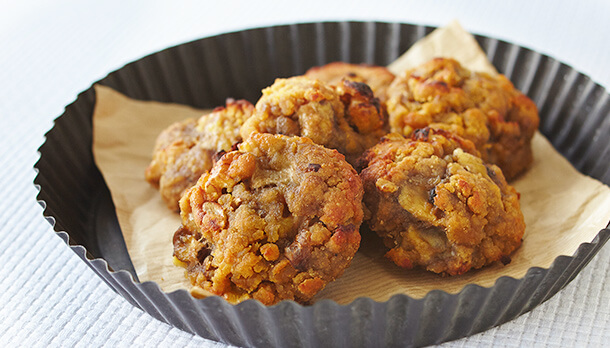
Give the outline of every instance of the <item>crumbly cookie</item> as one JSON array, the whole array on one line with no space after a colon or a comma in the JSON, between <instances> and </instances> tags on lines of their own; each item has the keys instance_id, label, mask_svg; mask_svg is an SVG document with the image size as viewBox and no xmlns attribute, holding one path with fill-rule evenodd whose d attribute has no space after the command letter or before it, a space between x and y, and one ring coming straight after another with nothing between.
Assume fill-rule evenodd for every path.
<instances>
[{"instance_id":1,"label":"crumbly cookie","mask_svg":"<svg viewBox=\"0 0 610 348\"><path fill-rule=\"evenodd\" d=\"M525 171L532 162L531 140L540 122L536 106L529 98L514 88L511 82L503 75L494 76L484 73L471 72L452 59L437 58L397 76L388 89L387 108L391 131L408 136L416 129L426 127L449 130L474 142L484 160L499 166L509 181Z\"/></svg>"},{"instance_id":2,"label":"crumbly cookie","mask_svg":"<svg viewBox=\"0 0 610 348\"><path fill-rule=\"evenodd\" d=\"M363 218L362 201L363 189L358 175L337 151L325 148L306 138L257 133L239 145L239 150L226 153L215 164L212 170L201 177L195 186L186 191L180 202L182 226L174 235L174 256L186 265L187 275L193 285L212 293L223 296L233 304L252 297L268 305L287 299L305 303L329 282L339 277L350 263L359 246L360 240L359 228Z\"/></svg>"},{"instance_id":3,"label":"crumbly cookie","mask_svg":"<svg viewBox=\"0 0 610 348\"><path fill-rule=\"evenodd\" d=\"M146 180L160 190L161 196L171 210L178 210L178 201L185 190L196 183L200 176L211 168L216 153L220 151L230 151L233 145L241 141L239 130L247 118L251 117L254 107L249 101L228 99L225 107L218 107L209 114L204 115L197 120L190 119L172 124L157 137L152 160L146 170L145 175Z\"/></svg>"},{"instance_id":4,"label":"crumbly cookie","mask_svg":"<svg viewBox=\"0 0 610 348\"><path fill-rule=\"evenodd\" d=\"M353 163L367 149L374 145L387 131L387 118L367 84L345 80L337 89L318 80L313 80L303 76L298 76L285 79L277 79L273 85L263 90L263 95L256 104L254 115L241 127L241 135L245 139L252 133L267 133L306 137L323 146L335 149L344 154L348 162Z\"/></svg>"},{"instance_id":5,"label":"crumbly cookie","mask_svg":"<svg viewBox=\"0 0 610 348\"><path fill-rule=\"evenodd\" d=\"M333 62L325 65L311 68L305 73L307 77L320 80L331 85L339 85L343 79L347 79L351 81L364 83L368 85L381 103L385 103L387 99L387 89L396 76L384 67L365 64L356 64L341 62Z\"/></svg>"},{"instance_id":6,"label":"crumbly cookie","mask_svg":"<svg viewBox=\"0 0 610 348\"><path fill-rule=\"evenodd\" d=\"M508 185L499 167L485 163L475 155L477 151L472 143L446 131L424 128L414 132L412 139L406 139L397 134L389 134L377 145L365 153L361 160L361 176L365 190L364 203L370 212L369 227L379 235L389 249L386 256L399 266L407 268L420 267L430 271L447 275L462 274L471 269L479 268L496 261L509 262L511 253L520 246L525 228L525 224L519 203L519 195L513 187Z\"/></svg>"}]
</instances>

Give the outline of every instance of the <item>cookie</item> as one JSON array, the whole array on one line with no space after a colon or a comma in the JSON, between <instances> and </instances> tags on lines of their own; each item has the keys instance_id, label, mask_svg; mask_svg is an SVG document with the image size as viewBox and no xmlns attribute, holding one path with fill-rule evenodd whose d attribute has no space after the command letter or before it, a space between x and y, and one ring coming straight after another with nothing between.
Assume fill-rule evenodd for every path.
<instances>
[{"instance_id":1,"label":"cookie","mask_svg":"<svg viewBox=\"0 0 610 348\"><path fill-rule=\"evenodd\" d=\"M277 79L273 85L263 90L262 96L256 104L253 116L242 127L240 133L244 139L254 133L267 133L306 137L323 146L334 149L345 155L348 162L353 163L367 149L374 145L387 131L387 117L368 86L362 83L348 81L336 88L318 80L314 80L303 76L298 76L285 79Z\"/></svg>"},{"instance_id":2,"label":"cookie","mask_svg":"<svg viewBox=\"0 0 610 348\"><path fill-rule=\"evenodd\" d=\"M310 68L304 75L310 78L319 80L327 83L331 85L338 85L345 79L355 82L359 82L367 84L375 95L383 105L387 99L387 89L395 77L386 67L364 64L356 64L341 62L333 62L325 65Z\"/></svg>"},{"instance_id":3,"label":"cookie","mask_svg":"<svg viewBox=\"0 0 610 348\"><path fill-rule=\"evenodd\" d=\"M529 167L533 159L531 145L531 140L540 123L536 106L529 98L514 88L513 84L503 75L493 76L485 73L471 72L452 59L436 58L396 77L388 89L387 109L391 131L410 137L415 129L426 127L448 130L473 142L484 160L499 166L508 180L515 178Z\"/></svg>"},{"instance_id":4,"label":"cookie","mask_svg":"<svg viewBox=\"0 0 610 348\"><path fill-rule=\"evenodd\" d=\"M305 304L329 282L339 277L350 263L359 246L360 240L359 228L363 219L362 202L363 189L358 175L337 151L325 148L306 138L256 133L239 145L238 150L226 153L215 164L211 171L203 175L196 184L185 193L180 202L182 226L174 235L174 256L185 265L187 276L193 285L213 294L222 296L233 304L251 298L256 299L268 306L282 300L294 300Z\"/></svg>"},{"instance_id":5,"label":"cookie","mask_svg":"<svg viewBox=\"0 0 610 348\"><path fill-rule=\"evenodd\" d=\"M184 191L196 183L200 176L212 167L216 153L220 151L230 151L233 145L241 141L239 129L252 114L254 106L249 101L228 99L225 107L218 107L209 114L204 115L197 120L189 119L171 125L160 133L156 141L151 162L147 168L145 174L146 180L159 190L162 198L171 210L178 211L178 202Z\"/></svg>"},{"instance_id":6,"label":"cookie","mask_svg":"<svg viewBox=\"0 0 610 348\"><path fill-rule=\"evenodd\" d=\"M525 229L525 225L519 202L519 196L515 189L507 183L499 167L484 162L476 156L478 152L471 142L446 131L424 128L414 132L409 140L397 134L389 134L377 145L366 152L360 160L361 176L365 190L364 203L370 214L367 222L371 230L380 236L389 250L386 256L399 266L406 268L422 268L445 275L457 275L487 265L496 261L509 262L511 253L520 246Z\"/></svg>"}]
</instances>

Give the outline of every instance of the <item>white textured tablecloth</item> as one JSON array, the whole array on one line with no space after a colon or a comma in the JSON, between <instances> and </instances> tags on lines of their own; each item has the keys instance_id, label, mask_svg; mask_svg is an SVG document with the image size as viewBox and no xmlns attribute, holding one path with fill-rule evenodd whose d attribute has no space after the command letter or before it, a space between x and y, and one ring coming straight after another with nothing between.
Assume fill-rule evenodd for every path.
<instances>
[{"instance_id":1,"label":"white textured tablecloth","mask_svg":"<svg viewBox=\"0 0 610 348\"><path fill-rule=\"evenodd\" d=\"M193 2L131 1L0 1L0 346L225 346L181 331L157 320L132 306L103 283L53 232L35 198L37 192L32 183L35 176L33 166L38 158L36 150L44 142L44 133L53 126L53 119L62 114L63 108L94 82L127 63L165 47L219 33L274 24L327 20L373 20L435 25L443 25L456 18L471 32L506 40L542 52L571 65L608 89L610 85L610 2L602 0L520 1L505 2L480 0L456 1L309 1L305 2L255 1ZM517 319L481 334L444 344L448 346L486 346L503 347L526 346L553 347L610 345L610 245L606 245L574 281L547 302Z\"/></svg>"}]
</instances>

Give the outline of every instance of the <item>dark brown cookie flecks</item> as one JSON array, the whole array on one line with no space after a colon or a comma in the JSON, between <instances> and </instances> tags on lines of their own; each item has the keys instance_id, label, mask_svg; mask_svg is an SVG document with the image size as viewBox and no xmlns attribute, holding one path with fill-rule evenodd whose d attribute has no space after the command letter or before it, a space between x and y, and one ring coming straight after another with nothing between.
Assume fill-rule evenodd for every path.
<instances>
[{"instance_id":1,"label":"dark brown cookie flecks","mask_svg":"<svg viewBox=\"0 0 610 348\"><path fill-rule=\"evenodd\" d=\"M366 84L347 80L335 87L320 81L301 76L284 79L277 79L273 85L264 89L262 96L256 104L254 114L242 127L240 133L244 139L254 133L267 133L306 137L323 146L334 149L345 155L347 162L352 163L367 149L374 145L388 130L387 115Z\"/></svg>"},{"instance_id":2,"label":"dark brown cookie flecks","mask_svg":"<svg viewBox=\"0 0 610 348\"><path fill-rule=\"evenodd\" d=\"M370 212L369 227L379 235L389 249L386 255L399 266L407 268L419 267L434 272L449 275L462 274L471 269L479 268L496 261L506 262L513 251L520 246L525 226L519 203L519 196L513 187L508 185L501 171L497 166L485 163L476 156L478 152L471 142L446 131L425 128L414 133L409 140L397 134L389 134L377 145L366 152L360 160L361 176L365 190L364 203Z\"/></svg>"},{"instance_id":3,"label":"dark brown cookie flecks","mask_svg":"<svg viewBox=\"0 0 610 348\"><path fill-rule=\"evenodd\" d=\"M306 303L329 282L339 277L350 263L359 246L360 240L359 228L363 218L362 203L363 188L359 176L337 151L322 147L305 138L257 133L239 145L238 150L225 153L209 172L203 175L194 187L187 190L180 202L182 226L174 235L174 257L186 264L188 278L193 284L213 294L221 295L233 304L253 297L267 306L286 299Z\"/></svg>"},{"instance_id":4,"label":"dark brown cookie flecks","mask_svg":"<svg viewBox=\"0 0 610 348\"><path fill-rule=\"evenodd\" d=\"M427 127L448 130L473 142L481 154L482 160L499 165L508 181L521 174L529 167L533 159L531 145L531 140L540 122L536 106L529 98L514 88L513 84L503 75L494 76L484 73L471 72L452 59L436 58L396 77L388 89L387 109L391 131L407 136L411 135L415 129Z\"/></svg>"}]
</instances>

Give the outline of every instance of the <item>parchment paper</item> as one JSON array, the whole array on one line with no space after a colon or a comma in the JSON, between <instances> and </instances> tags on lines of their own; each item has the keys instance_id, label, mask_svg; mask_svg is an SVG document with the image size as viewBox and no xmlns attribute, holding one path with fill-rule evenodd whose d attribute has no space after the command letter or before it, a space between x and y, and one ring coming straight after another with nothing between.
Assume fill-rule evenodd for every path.
<instances>
[{"instance_id":1,"label":"parchment paper","mask_svg":"<svg viewBox=\"0 0 610 348\"><path fill-rule=\"evenodd\" d=\"M478 44L475 38L469 33L462 28L458 21L453 21L445 27L438 28L425 37L421 39L411 46L407 51L388 66L388 69L395 74L405 71L406 69L420 65L435 57L442 57L453 58L459 61L461 65L472 71L482 71L497 75L497 71Z\"/></svg>"},{"instance_id":2,"label":"parchment paper","mask_svg":"<svg viewBox=\"0 0 610 348\"><path fill-rule=\"evenodd\" d=\"M548 268L558 255L572 255L581 243L591 241L610 219L610 188L597 181L578 173L539 133L533 138L534 162L528 173L512 183L521 194L521 205L527 226L523 244L512 256L512 262L505 266L499 263L459 276L445 277L419 270L406 270L399 268L382 256L387 251L375 235L364 230L361 246L351 265L339 279L329 284L315 299L332 299L341 304L346 304L359 297L369 297L377 301L385 301L395 294L401 293L418 298L437 288L454 294L471 282L488 288L501 276L521 277L533 266ZM93 154L110 190L132 262L141 281L154 280L167 292L180 288L190 289L190 283L184 278L184 269L172 264L172 237L180 222L178 214L169 211L161 200L159 193L144 180L144 171L150 160L155 139L160 131L175 121L202 115L205 111L185 106L132 100L109 88L97 85L96 90L97 100L93 118L94 126ZM455 57L472 70L496 72L472 37L455 22L448 26L437 30L422 40L389 67L395 73L436 56Z\"/></svg>"},{"instance_id":3,"label":"parchment paper","mask_svg":"<svg viewBox=\"0 0 610 348\"><path fill-rule=\"evenodd\" d=\"M190 288L190 283L185 279L183 270L172 263L173 246L172 241L173 234L180 224L179 214L171 212L160 198L160 193L144 180L144 172L150 161L156 138L161 131L172 123L189 118L197 118L209 111L199 110L183 105L139 101L133 100L105 86L95 85L96 103L93 119L93 152L94 158L109 188L130 257L140 281L157 281L165 291L171 291L181 288Z\"/></svg>"}]
</instances>

